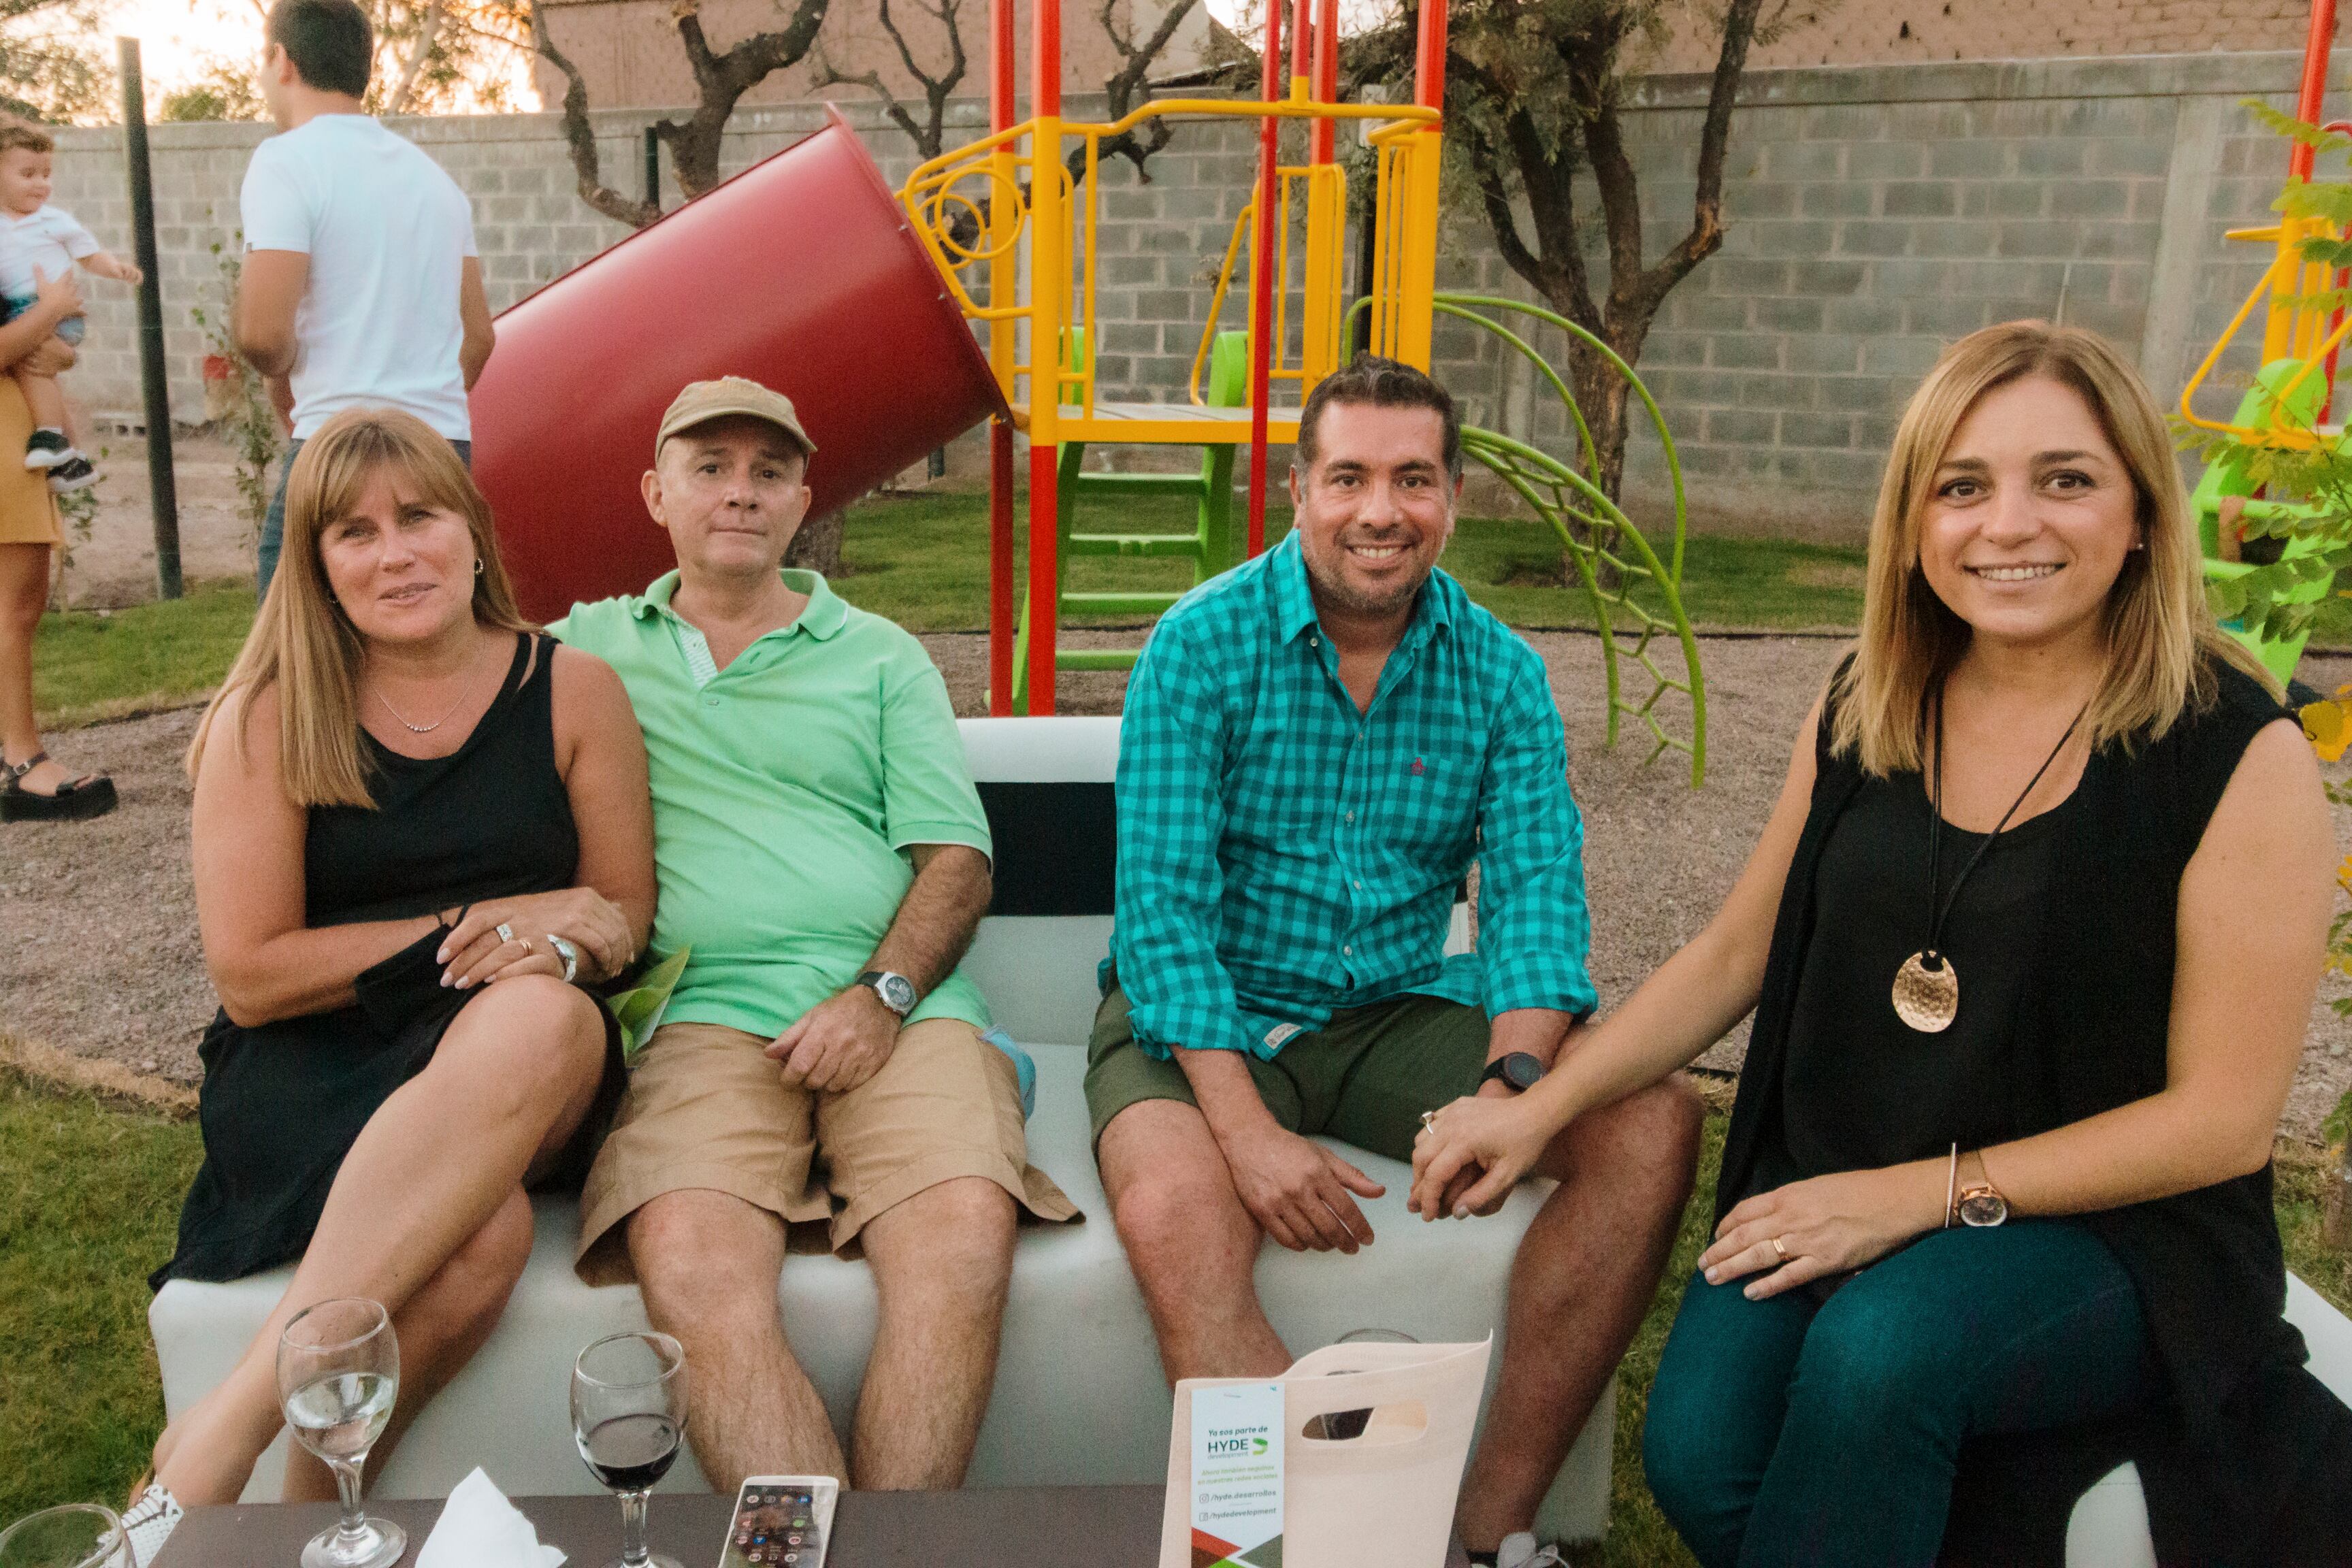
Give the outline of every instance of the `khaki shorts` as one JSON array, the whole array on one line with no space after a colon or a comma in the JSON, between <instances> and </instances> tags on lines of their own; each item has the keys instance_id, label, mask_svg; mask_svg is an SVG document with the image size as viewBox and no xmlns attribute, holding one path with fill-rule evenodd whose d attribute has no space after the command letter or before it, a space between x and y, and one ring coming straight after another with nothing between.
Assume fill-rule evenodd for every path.
<instances>
[{"instance_id":1,"label":"khaki shorts","mask_svg":"<svg viewBox=\"0 0 2352 1568\"><path fill-rule=\"evenodd\" d=\"M827 1222L831 1249L842 1252L871 1217L928 1188L966 1175L992 1180L1040 1220L1068 1221L1079 1213L1050 1178L1028 1163L1016 1068L961 1019L933 1018L908 1026L876 1077L846 1093L816 1092L785 1082L764 1037L719 1025L682 1023L661 1026L636 1061L625 1097L584 1184L576 1265L592 1284L627 1276L624 1246L597 1247L639 1207L667 1192L701 1188L727 1193L795 1225Z\"/></svg>"}]
</instances>

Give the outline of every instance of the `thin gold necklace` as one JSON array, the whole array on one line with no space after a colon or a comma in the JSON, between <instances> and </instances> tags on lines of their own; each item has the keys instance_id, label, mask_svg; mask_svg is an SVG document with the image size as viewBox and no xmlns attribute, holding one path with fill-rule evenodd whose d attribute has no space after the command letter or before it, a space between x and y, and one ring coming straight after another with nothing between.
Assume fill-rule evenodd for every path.
<instances>
[{"instance_id":1,"label":"thin gold necklace","mask_svg":"<svg viewBox=\"0 0 2352 1568\"><path fill-rule=\"evenodd\" d=\"M441 718L429 724L420 725L410 721L391 703L380 687L374 692L380 703L404 728L415 734L427 734L438 730L467 702L481 679L478 673L468 680L459 699Z\"/></svg>"}]
</instances>

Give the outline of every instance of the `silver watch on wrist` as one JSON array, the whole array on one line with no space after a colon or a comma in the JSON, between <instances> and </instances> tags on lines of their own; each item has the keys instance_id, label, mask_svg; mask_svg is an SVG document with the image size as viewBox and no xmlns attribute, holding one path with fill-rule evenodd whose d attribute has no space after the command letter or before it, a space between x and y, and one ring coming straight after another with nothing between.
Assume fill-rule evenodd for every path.
<instances>
[{"instance_id":1,"label":"silver watch on wrist","mask_svg":"<svg viewBox=\"0 0 2352 1568\"><path fill-rule=\"evenodd\" d=\"M856 977L855 984L871 990L887 1009L903 1021L916 1006L919 996L912 982L904 976L891 972L876 970L863 973Z\"/></svg>"},{"instance_id":2,"label":"silver watch on wrist","mask_svg":"<svg viewBox=\"0 0 2352 1568\"><path fill-rule=\"evenodd\" d=\"M549 932L545 939L555 955L560 958L563 966L562 980L566 984L573 983L579 971L581 954L577 946L562 937Z\"/></svg>"}]
</instances>

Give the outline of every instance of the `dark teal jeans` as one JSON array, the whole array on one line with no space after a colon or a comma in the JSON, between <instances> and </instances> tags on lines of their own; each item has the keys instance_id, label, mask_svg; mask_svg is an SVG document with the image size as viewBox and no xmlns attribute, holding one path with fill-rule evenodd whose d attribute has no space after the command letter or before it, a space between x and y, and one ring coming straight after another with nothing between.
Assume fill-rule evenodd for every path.
<instances>
[{"instance_id":1,"label":"dark teal jeans","mask_svg":"<svg viewBox=\"0 0 2352 1568\"><path fill-rule=\"evenodd\" d=\"M1705 1568L1804 1564L1811 1568L1898 1568L1933 1563L1943 1538L1959 1446L1969 1436L2065 1426L2115 1414L2146 1397L2155 1384L2148 1342L2134 1288L2106 1247L2084 1227L2063 1221L2022 1221L1994 1228L1937 1231L1863 1271L1822 1304L1802 1289L1751 1302L1738 1281L1712 1287L1695 1275L1670 1334L1648 1403L1643 1462L1654 1498Z\"/></svg>"}]
</instances>

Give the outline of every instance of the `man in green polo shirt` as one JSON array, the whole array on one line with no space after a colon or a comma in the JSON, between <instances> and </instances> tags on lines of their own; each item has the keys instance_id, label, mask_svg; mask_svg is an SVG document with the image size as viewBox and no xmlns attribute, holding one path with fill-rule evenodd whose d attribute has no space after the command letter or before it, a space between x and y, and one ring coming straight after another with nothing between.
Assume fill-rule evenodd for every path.
<instances>
[{"instance_id":1,"label":"man in green polo shirt","mask_svg":"<svg viewBox=\"0 0 2352 1568\"><path fill-rule=\"evenodd\" d=\"M582 1194L581 1269L594 1279L627 1256L655 1325L681 1340L696 1374L691 1442L706 1476L723 1491L752 1474L828 1473L862 1488L940 1489L961 1484L992 1385L1018 1212L1062 1221L1076 1211L1027 1157L1016 1071L985 1039L986 1005L955 967L991 898L990 838L941 677L913 637L836 598L820 575L780 565L809 504L805 470L814 449L786 397L731 376L684 388L662 420L643 494L653 521L669 531L679 565L637 595L578 606L551 631L609 662L626 685L648 747L660 898L652 950L690 955ZM846 1459L779 1321L776 1286L790 1224L826 1222L836 1251L856 1240L877 1274L881 1314Z\"/></svg>"}]
</instances>

